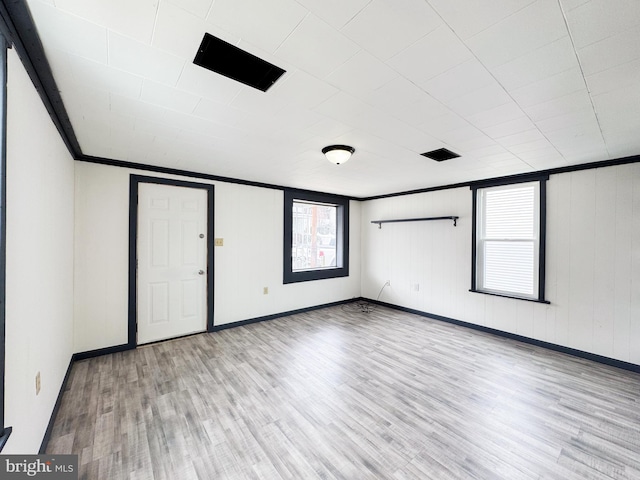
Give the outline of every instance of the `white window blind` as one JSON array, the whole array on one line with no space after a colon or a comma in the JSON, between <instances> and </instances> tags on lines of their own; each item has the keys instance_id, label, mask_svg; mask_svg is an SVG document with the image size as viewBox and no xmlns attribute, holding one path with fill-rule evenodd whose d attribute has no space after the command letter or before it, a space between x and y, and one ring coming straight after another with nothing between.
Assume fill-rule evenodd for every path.
<instances>
[{"instance_id":1,"label":"white window blind","mask_svg":"<svg viewBox=\"0 0 640 480\"><path fill-rule=\"evenodd\" d=\"M539 181L526 183L478 189L477 242L476 286L478 290L487 292L527 298L538 298L539 222Z\"/></svg>"}]
</instances>

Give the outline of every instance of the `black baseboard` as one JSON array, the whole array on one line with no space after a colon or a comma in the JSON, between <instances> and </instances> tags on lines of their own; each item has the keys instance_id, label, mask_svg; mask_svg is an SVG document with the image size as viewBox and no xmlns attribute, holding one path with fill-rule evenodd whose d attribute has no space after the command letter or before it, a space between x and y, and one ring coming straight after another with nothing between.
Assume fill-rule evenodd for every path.
<instances>
[{"instance_id":1,"label":"black baseboard","mask_svg":"<svg viewBox=\"0 0 640 480\"><path fill-rule=\"evenodd\" d=\"M579 350L507 332L483 326L417 310L371 299L361 298L365 301L397 310L468 328L540 347L611 366L638 373L640 373L640 365L635 364Z\"/></svg>"},{"instance_id":2,"label":"black baseboard","mask_svg":"<svg viewBox=\"0 0 640 480\"><path fill-rule=\"evenodd\" d=\"M309 307L279 313L230 323L221 325L214 325L212 332L220 331L225 329L238 327L270 320L293 315L330 307L343 305L357 301L362 300L361 296L355 298Z\"/></svg>"},{"instance_id":3,"label":"black baseboard","mask_svg":"<svg viewBox=\"0 0 640 480\"><path fill-rule=\"evenodd\" d=\"M72 360L73 362L77 361L96 357L109 354L135 349L135 345L123 344L94 350L76 353L73 355Z\"/></svg>"},{"instance_id":4,"label":"black baseboard","mask_svg":"<svg viewBox=\"0 0 640 480\"><path fill-rule=\"evenodd\" d=\"M62 383L52 412L50 418L49 422L38 453L43 455L46 451L47 446L50 439L56 417L59 410L62 398L67 385L71 370L74 363L74 356L71 357L65 376Z\"/></svg>"}]
</instances>

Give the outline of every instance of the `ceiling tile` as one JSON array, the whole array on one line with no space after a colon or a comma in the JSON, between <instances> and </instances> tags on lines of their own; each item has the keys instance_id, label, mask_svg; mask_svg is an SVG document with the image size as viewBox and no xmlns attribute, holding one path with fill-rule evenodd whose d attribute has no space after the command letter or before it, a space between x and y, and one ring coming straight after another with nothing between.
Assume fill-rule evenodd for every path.
<instances>
[{"instance_id":1,"label":"ceiling tile","mask_svg":"<svg viewBox=\"0 0 640 480\"><path fill-rule=\"evenodd\" d=\"M482 159L484 163L501 164L517 160L513 154L500 145L495 144L490 146L475 149L466 155L471 156L475 159Z\"/></svg>"},{"instance_id":2,"label":"ceiling tile","mask_svg":"<svg viewBox=\"0 0 640 480\"><path fill-rule=\"evenodd\" d=\"M592 95L598 95L612 91L633 86L633 85L640 86L640 59L638 59L597 73L587 77L586 80L589 90Z\"/></svg>"},{"instance_id":3,"label":"ceiling tile","mask_svg":"<svg viewBox=\"0 0 640 480\"><path fill-rule=\"evenodd\" d=\"M264 92L248 87L243 87L231 103L232 106L241 110L265 115L274 117L279 114L285 111L287 104L282 98L276 96L265 94Z\"/></svg>"},{"instance_id":4,"label":"ceiling tile","mask_svg":"<svg viewBox=\"0 0 640 480\"><path fill-rule=\"evenodd\" d=\"M546 137L536 128L527 131L503 137L497 139L498 143L508 149L514 146L529 143L535 142L541 140L547 141Z\"/></svg>"},{"instance_id":5,"label":"ceiling tile","mask_svg":"<svg viewBox=\"0 0 640 480\"><path fill-rule=\"evenodd\" d=\"M458 65L433 78L421 85L425 91L438 100L444 103L448 103L456 98L463 96L481 88L495 84L495 78L476 59L472 59Z\"/></svg>"},{"instance_id":6,"label":"ceiling tile","mask_svg":"<svg viewBox=\"0 0 640 480\"><path fill-rule=\"evenodd\" d=\"M338 92L337 88L305 72L298 70L287 72L268 92L272 94L300 107L313 108L317 106Z\"/></svg>"},{"instance_id":7,"label":"ceiling tile","mask_svg":"<svg viewBox=\"0 0 640 480\"><path fill-rule=\"evenodd\" d=\"M73 94L61 94L67 113L71 119L72 125L76 125L86 117L93 117L95 121L99 121L101 117L108 117L110 113L110 98L108 92L85 86L74 89Z\"/></svg>"},{"instance_id":8,"label":"ceiling tile","mask_svg":"<svg viewBox=\"0 0 640 480\"><path fill-rule=\"evenodd\" d=\"M387 63L410 80L420 85L432 78L472 58L472 54L468 49L455 35L448 27L443 25L434 30L406 49L389 59Z\"/></svg>"},{"instance_id":9,"label":"ceiling tile","mask_svg":"<svg viewBox=\"0 0 640 480\"><path fill-rule=\"evenodd\" d=\"M613 35L604 40L587 46L578 50L578 55L585 75L589 76L616 66L621 65L640 58L640 29L631 29L616 35Z\"/></svg>"},{"instance_id":10,"label":"ceiling tile","mask_svg":"<svg viewBox=\"0 0 640 480\"><path fill-rule=\"evenodd\" d=\"M534 2L536 0L493 0L489 2L470 2L466 0L429 0L429 2L451 28L463 39L467 39L506 18L516 13Z\"/></svg>"},{"instance_id":11,"label":"ceiling tile","mask_svg":"<svg viewBox=\"0 0 640 480\"><path fill-rule=\"evenodd\" d=\"M467 119L470 123L481 129L521 118L523 114L523 110L514 102L509 102L491 109L484 110L476 114L467 116Z\"/></svg>"},{"instance_id":12,"label":"ceiling tile","mask_svg":"<svg viewBox=\"0 0 640 480\"><path fill-rule=\"evenodd\" d=\"M429 122L446 117L451 117L456 119L456 121L465 123L458 115L454 113L447 107L424 92L422 97L411 104L405 105L400 105L396 108L387 110L393 116L411 125L415 125L423 131L427 131Z\"/></svg>"},{"instance_id":13,"label":"ceiling tile","mask_svg":"<svg viewBox=\"0 0 640 480\"><path fill-rule=\"evenodd\" d=\"M448 144L452 150L458 153L462 150L463 151L473 150L493 146L497 143L472 125L467 125L455 130L451 130L440 134L438 138Z\"/></svg>"},{"instance_id":14,"label":"ceiling tile","mask_svg":"<svg viewBox=\"0 0 640 480\"><path fill-rule=\"evenodd\" d=\"M342 29L343 33L372 54L382 60L387 60L412 44L442 24L442 20L424 0L373 0L361 11Z\"/></svg>"},{"instance_id":15,"label":"ceiling tile","mask_svg":"<svg viewBox=\"0 0 640 480\"><path fill-rule=\"evenodd\" d=\"M437 139L420 130L414 128L401 121L393 119L389 119L382 115L365 115L358 123L359 127L369 133L401 147L418 153L432 150L441 146L441 142Z\"/></svg>"},{"instance_id":16,"label":"ceiling tile","mask_svg":"<svg viewBox=\"0 0 640 480\"><path fill-rule=\"evenodd\" d=\"M493 69L492 72L500 83L504 86L507 91L519 88L578 66L578 61L569 37L565 36L555 41L517 58Z\"/></svg>"},{"instance_id":17,"label":"ceiling tile","mask_svg":"<svg viewBox=\"0 0 640 480\"><path fill-rule=\"evenodd\" d=\"M519 155L521 159L535 169L546 169L559 168L565 166L566 162L562 155L553 147L550 147L545 149L541 149L531 152L523 153Z\"/></svg>"},{"instance_id":18,"label":"ceiling tile","mask_svg":"<svg viewBox=\"0 0 640 480\"><path fill-rule=\"evenodd\" d=\"M527 117L523 115L523 116L517 119L513 119L506 122L491 126L485 127L481 130L490 137L496 139L526 131L536 128L532 121Z\"/></svg>"},{"instance_id":19,"label":"ceiling tile","mask_svg":"<svg viewBox=\"0 0 640 480\"><path fill-rule=\"evenodd\" d=\"M325 118L319 122L306 128L307 132L316 137L330 140L347 134L353 130L353 127L346 124ZM320 142L324 144L335 143L331 141L330 143Z\"/></svg>"},{"instance_id":20,"label":"ceiling tile","mask_svg":"<svg viewBox=\"0 0 640 480\"><path fill-rule=\"evenodd\" d=\"M640 89L637 84L632 86L593 96L593 101L598 117L602 120L608 120L609 123L614 122L623 128L627 128L630 124L640 128L640 116L638 113L640 106Z\"/></svg>"},{"instance_id":21,"label":"ceiling tile","mask_svg":"<svg viewBox=\"0 0 640 480\"><path fill-rule=\"evenodd\" d=\"M192 61L196 54L204 36L208 29L205 20L182 8L170 2L164 1L160 3L153 37L152 46L156 48L180 57L186 58Z\"/></svg>"},{"instance_id":22,"label":"ceiling tile","mask_svg":"<svg viewBox=\"0 0 640 480\"><path fill-rule=\"evenodd\" d=\"M109 65L113 67L133 73L167 85L175 85L186 62L179 57L167 53L112 32L109 32Z\"/></svg>"},{"instance_id":23,"label":"ceiling tile","mask_svg":"<svg viewBox=\"0 0 640 480\"><path fill-rule=\"evenodd\" d=\"M160 0L164 3L172 3L200 18L205 19L209 11L214 0Z\"/></svg>"},{"instance_id":24,"label":"ceiling tile","mask_svg":"<svg viewBox=\"0 0 640 480\"><path fill-rule=\"evenodd\" d=\"M586 89L582 89L573 93L555 98L551 100L526 107L524 110L527 114L534 122L563 114L590 108L592 104L590 96Z\"/></svg>"},{"instance_id":25,"label":"ceiling tile","mask_svg":"<svg viewBox=\"0 0 640 480\"><path fill-rule=\"evenodd\" d=\"M313 15L308 15L298 26L291 35L287 38L276 52L277 56L297 66L301 69L322 79L340 66L359 51L359 47L327 24Z\"/></svg>"},{"instance_id":26,"label":"ceiling tile","mask_svg":"<svg viewBox=\"0 0 640 480\"><path fill-rule=\"evenodd\" d=\"M363 117L367 115L377 115L378 111L371 106L343 92L340 92L313 109L315 111L325 116L346 124L352 125L356 124Z\"/></svg>"},{"instance_id":27,"label":"ceiling tile","mask_svg":"<svg viewBox=\"0 0 640 480\"><path fill-rule=\"evenodd\" d=\"M140 100L157 105L168 109L191 114L199 102L201 97L192 94L181 90L154 82L146 79L143 84Z\"/></svg>"},{"instance_id":28,"label":"ceiling tile","mask_svg":"<svg viewBox=\"0 0 640 480\"><path fill-rule=\"evenodd\" d=\"M223 104L229 104L238 94L244 87L239 83L235 81L211 71L202 68L192 63L187 63L180 75L177 86L180 89L191 93L217 102Z\"/></svg>"},{"instance_id":29,"label":"ceiling tile","mask_svg":"<svg viewBox=\"0 0 640 480\"><path fill-rule=\"evenodd\" d=\"M561 0L560 3L564 12L569 12L574 9L579 7L584 4L589 2L592 0Z\"/></svg>"},{"instance_id":30,"label":"ceiling tile","mask_svg":"<svg viewBox=\"0 0 640 480\"><path fill-rule=\"evenodd\" d=\"M69 60L70 69L68 70L71 85L89 85L94 88L114 93L131 98L139 98L143 80L140 76L134 75L125 71L109 67L101 63L91 61L81 57L70 55Z\"/></svg>"},{"instance_id":31,"label":"ceiling tile","mask_svg":"<svg viewBox=\"0 0 640 480\"><path fill-rule=\"evenodd\" d=\"M633 29L637 31L640 24L640 3L636 0L617 0L613 2L609 0L592 0L583 4L567 13L567 20L575 46L579 49L618 34L628 29Z\"/></svg>"},{"instance_id":32,"label":"ceiling tile","mask_svg":"<svg viewBox=\"0 0 640 480\"><path fill-rule=\"evenodd\" d=\"M107 32L106 28L84 20L79 17L64 12L51 5L36 1L30 4L30 10L36 21L43 19L37 31L48 48L57 48L71 54L77 55L94 61L107 63ZM56 34L64 31L64 35Z\"/></svg>"},{"instance_id":33,"label":"ceiling tile","mask_svg":"<svg viewBox=\"0 0 640 480\"><path fill-rule=\"evenodd\" d=\"M395 71L365 51L360 51L331 73L326 79L328 83L346 92L359 98L369 92L377 89L399 76Z\"/></svg>"},{"instance_id":34,"label":"ceiling tile","mask_svg":"<svg viewBox=\"0 0 640 480\"><path fill-rule=\"evenodd\" d=\"M467 44L484 65L491 69L508 62L568 35L563 15L556 0L538 0L514 14L468 39Z\"/></svg>"},{"instance_id":35,"label":"ceiling tile","mask_svg":"<svg viewBox=\"0 0 640 480\"><path fill-rule=\"evenodd\" d=\"M336 29L340 29L372 0L350 0L346 1L342 0L298 0L298 2L304 6L314 14Z\"/></svg>"},{"instance_id":36,"label":"ceiling tile","mask_svg":"<svg viewBox=\"0 0 640 480\"><path fill-rule=\"evenodd\" d=\"M230 126L236 126L241 123L243 119L247 117L248 113L239 109L204 98L202 98L198 103L193 112L193 115L221 123Z\"/></svg>"},{"instance_id":37,"label":"ceiling tile","mask_svg":"<svg viewBox=\"0 0 640 480\"><path fill-rule=\"evenodd\" d=\"M432 98L416 85L400 75L393 79L379 88L365 96L362 97L366 102L384 111L392 113L403 109L408 106L421 101L426 97Z\"/></svg>"},{"instance_id":38,"label":"ceiling tile","mask_svg":"<svg viewBox=\"0 0 640 480\"><path fill-rule=\"evenodd\" d=\"M577 124L572 124L562 128L545 133L545 135L556 148L561 149L566 147L575 148L590 148L586 143L595 144L604 144L599 125L594 121Z\"/></svg>"},{"instance_id":39,"label":"ceiling tile","mask_svg":"<svg viewBox=\"0 0 640 480\"><path fill-rule=\"evenodd\" d=\"M267 2L259 0L215 0L208 16L207 22L233 34L269 52L273 53L291 33L307 14L307 10L299 4L291 0L271 0Z\"/></svg>"},{"instance_id":40,"label":"ceiling tile","mask_svg":"<svg viewBox=\"0 0 640 480\"><path fill-rule=\"evenodd\" d=\"M438 116L427 117L417 125L422 130L437 138L441 138L444 133L454 130L459 130L470 126L466 119L462 118L457 114L449 110L446 111L446 112Z\"/></svg>"},{"instance_id":41,"label":"ceiling tile","mask_svg":"<svg viewBox=\"0 0 640 480\"><path fill-rule=\"evenodd\" d=\"M56 0L55 5L60 9L77 16L82 17L91 22L106 27L110 30L148 44L151 41L159 0L111 0L107 1L91 0Z\"/></svg>"},{"instance_id":42,"label":"ceiling tile","mask_svg":"<svg viewBox=\"0 0 640 480\"><path fill-rule=\"evenodd\" d=\"M542 138L529 142L522 143L515 145L509 146L509 151L516 155L527 152L533 152L540 149L544 149L553 148L549 142L546 138Z\"/></svg>"},{"instance_id":43,"label":"ceiling tile","mask_svg":"<svg viewBox=\"0 0 640 480\"><path fill-rule=\"evenodd\" d=\"M577 126L588 125L590 126L597 125L597 120L593 109L589 107L586 109L552 117L542 120L536 122L536 126L543 134L547 134L565 129L566 128L573 128Z\"/></svg>"},{"instance_id":44,"label":"ceiling tile","mask_svg":"<svg viewBox=\"0 0 640 480\"><path fill-rule=\"evenodd\" d=\"M520 106L524 108L552 100L573 93L581 91L586 91L586 85L582 73L579 68L573 68L566 71L520 88L510 91L510 93Z\"/></svg>"},{"instance_id":45,"label":"ceiling tile","mask_svg":"<svg viewBox=\"0 0 640 480\"><path fill-rule=\"evenodd\" d=\"M464 117L474 115L513 102L512 98L508 95L500 85L494 83L457 98L448 102L447 105L455 112Z\"/></svg>"}]
</instances>

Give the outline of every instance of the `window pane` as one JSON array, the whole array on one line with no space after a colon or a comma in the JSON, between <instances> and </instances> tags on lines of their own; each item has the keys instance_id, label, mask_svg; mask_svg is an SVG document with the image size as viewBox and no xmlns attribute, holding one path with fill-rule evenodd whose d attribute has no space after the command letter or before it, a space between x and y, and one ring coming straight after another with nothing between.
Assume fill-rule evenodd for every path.
<instances>
[{"instance_id":1,"label":"window pane","mask_svg":"<svg viewBox=\"0 0 640 480\"><path fill-rule=\"evenodd\" d=\"M506 241L485 241L484 246L484 275L483 284L485 289L530 296L534 295L534 278L535 244L531 241L510 242Z\"/></svg>"},{"instance_id":2,"label":"window pane","mask_svg":"<svg viewBox=\"0 0 640 480\"><path fill-rule=\"evenodd\" d=\"M498 239L535 239L535 185L526 185L504 189L486 190L485 195L485 238Z\"/></svg>"},{"instance_id":3,"label":"window pane","mask_svg":"<svg viewBox=\"0 0 640 480\"><path fill-rule=\"evenodd\" d=\"M293 201L292 241L292 271L315 270L325 268L336 268L337 207L333 205L316 204Z\"/></svg>"}]
</instances>

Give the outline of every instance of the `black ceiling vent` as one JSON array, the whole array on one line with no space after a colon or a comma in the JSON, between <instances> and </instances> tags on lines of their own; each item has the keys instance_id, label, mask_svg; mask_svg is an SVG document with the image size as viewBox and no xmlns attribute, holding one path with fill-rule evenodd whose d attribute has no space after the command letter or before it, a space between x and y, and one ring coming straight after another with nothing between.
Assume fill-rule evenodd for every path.
<instances>
[{"instance_id":1,"label":"black ceiling vent","mask_svg":"<svg viewBox=\"0 0 640 480\"><path fill-rule=\"evenodd\" d=\"M445 148L439 149L423 153L421 155L439 162L459 157L461 156Z\"/></svg>"},{"instance_id":2,"label":"black ceiling vent","mask_svg":"<svg viewBox=\"0 0 640 480\"><path fill-rule=\"evenodd\" d=\"M237 81L265 92L276 82L285 71L278 67L212 35L205 33L193 63Z\"/></svg>"}]
</instances>

